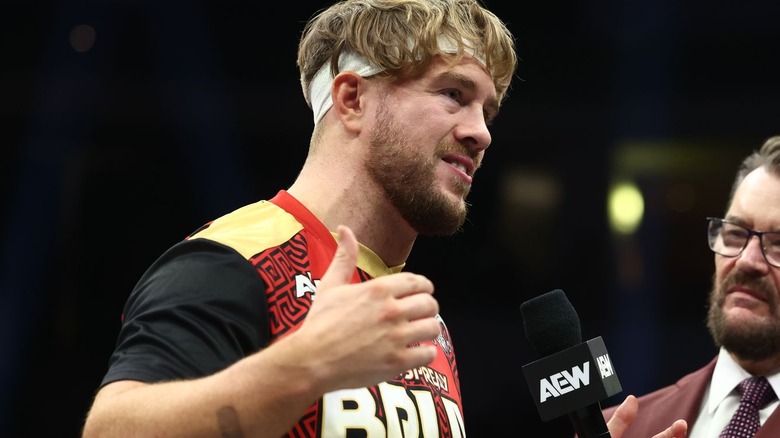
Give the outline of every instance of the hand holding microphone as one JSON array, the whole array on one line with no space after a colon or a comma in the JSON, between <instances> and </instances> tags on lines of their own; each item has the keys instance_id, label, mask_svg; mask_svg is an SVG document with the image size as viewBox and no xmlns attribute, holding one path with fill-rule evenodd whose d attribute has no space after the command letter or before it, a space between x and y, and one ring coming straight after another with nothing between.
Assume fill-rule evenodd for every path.
<instances>
[{"instance_id":1,"label":"hand holding microphone","mask_svg":"<svg viewBox=\"0 0 780 438\"><path fill-rule=\"evenodd\" d=\"M610 433L601 411L600 401L620 392L622 389L601 336L582 343L581 329L578 315L562 290L556 289L520 304L526 336L542 358L523 367L524 374L542 420L546 421L567 414L579 438L610 437Z\"/></svg>"},{"instance_id":2,"label":"hand holding microphone","mask_svg":"<svg viewBox=\"0 0 780 438\"><path fill-rule=\"evenodd\" d=\"M569 417L578 438L620 438L637 416L638 404L635 396L629 395L607 424L602 414L600 402L623 390L601 336L582 343L580 322L577 313L562 290L556 289L520 304L526 337L542 358L523 367L528 385L542 420L547 421L565 414ZM685 438L687 434L687 423L683 420L678 420L652 438Z\"/></svg>"}]
</instances>

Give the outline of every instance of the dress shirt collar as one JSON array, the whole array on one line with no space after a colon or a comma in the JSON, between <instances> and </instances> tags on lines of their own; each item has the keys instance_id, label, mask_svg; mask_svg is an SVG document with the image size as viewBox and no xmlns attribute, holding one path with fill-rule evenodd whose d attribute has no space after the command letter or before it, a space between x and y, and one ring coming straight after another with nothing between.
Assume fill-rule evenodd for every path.
<instances>
[{"instance_id":1,"label":"dress shirt collar","mask_svg":"<svg viewBox=\"0 0 780 438\"><path fill-rule=\"evenodd\" d=\"M721 402L730 395L740 382L752 375L739 366L727 351L721 347L710 384L709 393L707 403L709 413L713 414ZM777 394L780 387L780 371L773 374L766 376L773 389Z\"/></svg>"}]
</instances>

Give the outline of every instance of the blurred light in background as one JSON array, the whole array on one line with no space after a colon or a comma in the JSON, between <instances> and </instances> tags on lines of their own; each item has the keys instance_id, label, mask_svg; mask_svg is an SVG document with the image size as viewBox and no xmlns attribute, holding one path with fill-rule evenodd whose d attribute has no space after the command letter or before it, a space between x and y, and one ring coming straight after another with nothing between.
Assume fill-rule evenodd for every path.
<instances>
[{"instance_id":1,"label":"blurred light in background","mask_svg":"<svg viewBox=\"0 0 780 438\"><path fill-rule=\"evenodd\" d=\"M635 183L628 181L615 183L610 189L608 196L608 215L611 229L614 233L623 234L633 234L636 230L641 222L644 214L644 200L641 192Z\"/></svg>"},{"instance_id":2,"label":"blurred light in background","mask_svg":"<svg viewBox=\"0 0 780 438\"><path fill-rule=\"evenodd\" d=\"M498 242L504 245L504 249L518 266L538 274L552 272L556 247L553 243L563 198L564 189L559 177L552 170L530 166L512 165L503 171L500 183L500 226L502 239Z\"/></svg>"},{"instance_id":3,"label":"blurred light in background","mask_svg":"<svg viewBox=\"0 0 780 438\"><path fill-rule=\"evenodd\" d=\"M75 51L81 53L89 51L93 47L96 40L96 33L94 27L87 25L78 25L71 30L70 35L70 44Z\"/></svg>"},{"instance_id":4,"label":"blurred light in background","mask_svg":"<svg viewBox=\"0 0 780 438\"><path fill-rule=\"evenodd\" d=\"M696 194L692 185L688 183L678 183L670 186L667 193L666 200L666 204L670 211L677 213L684 213L692 210L696 203Z\"/></svg>"}]
</instances>

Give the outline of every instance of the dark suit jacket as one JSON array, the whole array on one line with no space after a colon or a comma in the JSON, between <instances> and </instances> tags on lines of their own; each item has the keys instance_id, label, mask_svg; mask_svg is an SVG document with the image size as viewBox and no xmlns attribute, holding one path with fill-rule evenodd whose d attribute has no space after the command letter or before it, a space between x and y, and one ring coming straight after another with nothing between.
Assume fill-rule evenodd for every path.
<instances>
[{"instance_id":1,"label":"dark suit jacket","mask_svg":"<svg viewBox=\"0 0 780 438\"><path fill-rule=\"evenodd\" d=\"M670 425L676 420L681 418L687 420L690 430L697 418L704 394L712 376L717 357L702 368L683 377L674 384L657 390L637 398L640 405L637 418L621 438L650 438ZM776 409L758 431L754 438L775 438L780 437L780 409ZM603 410L606 419L611 418L617 406L613 406Z\"/></svg>"}]
</instances>

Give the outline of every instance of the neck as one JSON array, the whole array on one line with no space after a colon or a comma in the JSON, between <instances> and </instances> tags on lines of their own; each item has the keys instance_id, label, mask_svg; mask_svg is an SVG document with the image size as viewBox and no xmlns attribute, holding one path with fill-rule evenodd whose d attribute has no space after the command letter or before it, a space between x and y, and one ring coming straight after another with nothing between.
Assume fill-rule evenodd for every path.
<instances>
[{"instance_id":1,"label":"neck","mask_svg":"<svg viewBox=\"0 0 780 438\"><path fill-rule=\"evenodd\" d=\"M730 353L732 357L741 367L752 375L757 376L765 376L773 374L780 371L780 356L776 356L762 360L745 360L738 357L732 353Z\"/></svg>"},{"instance_id":2,"label":"neck","mask_svg":"<svg viewBox=\"0 0 780 438\"><path fill-rule=\"evenodd\" d=\"M406 262L415 241L417 234L401 216L388 200L383 190L367 177L366 173L358 164L353 166L338 159L318 160L310 157L288 192L311 211L330 230L335 232L338 226L343 224L351 228L355 234L359 242L373 251L389 266L396 266Z\"/></svg>"}]
</instances>

